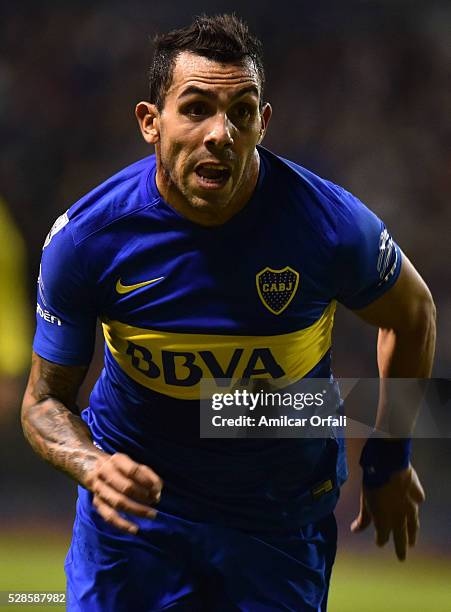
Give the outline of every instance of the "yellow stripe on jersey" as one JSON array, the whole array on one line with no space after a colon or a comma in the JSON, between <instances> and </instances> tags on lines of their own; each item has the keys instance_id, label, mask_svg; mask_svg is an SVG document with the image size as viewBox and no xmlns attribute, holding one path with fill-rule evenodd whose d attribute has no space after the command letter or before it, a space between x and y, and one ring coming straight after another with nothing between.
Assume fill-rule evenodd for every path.
<instances>
[{"instance_id":1,"label":"yellow stripe on jersey","mask_svg":"<svg viewBox=\"0 0 451 612\"><path fill-rule=\"evenodd\" d=\"M279 388L299 380L315 367L331 346L331 338L336 302L331 302L322 315L314 324L302 330L286 334L267 336L241 336L167 332L139 328L116 321L104 320L103 325L105 339L112 355L123 371L135 381L152 390L179 399L199 399L201 395L201 380L206 379L248 379L263 378L275 380Z\"/></svg>"}]
</instances>

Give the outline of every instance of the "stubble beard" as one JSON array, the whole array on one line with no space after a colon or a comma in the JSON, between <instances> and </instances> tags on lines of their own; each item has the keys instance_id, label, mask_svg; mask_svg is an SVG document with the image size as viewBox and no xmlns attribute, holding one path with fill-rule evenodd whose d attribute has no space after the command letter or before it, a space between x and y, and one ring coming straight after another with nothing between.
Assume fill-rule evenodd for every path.
<instances>
[{"instance_id":1,"label":"stubble beard","mask_svg":"<svg viewBox=\"0 0 451 612\"><path fill-rule=\"evenodd\" d=\"M195 194L189 186L188 181L184 182L185 175L182 173L180 182L178 181L172 169L169 168L162 157L160 157L160 170L164 177L165 184L168 186L168 198L176 202L182 202L196 210L200 210L208 208L213 208L219 210L225 209L229 204L237 190L222 196L218 193L219 198L215 198L213 193L210 198L199 194Z\"/></svg>"}]
</instances>

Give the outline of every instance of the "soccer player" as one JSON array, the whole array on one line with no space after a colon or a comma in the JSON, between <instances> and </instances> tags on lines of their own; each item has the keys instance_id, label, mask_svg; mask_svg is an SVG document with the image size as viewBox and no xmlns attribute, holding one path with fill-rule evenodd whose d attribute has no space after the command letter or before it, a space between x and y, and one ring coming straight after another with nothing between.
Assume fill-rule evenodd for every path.
<instances>
[{"instance_id":1,"label":"soccer player","mask_svg":"<svg viewBox=\"0 0 451 612\"><path fill-rule=\"evenodd\" d=\"M260 146L271 116L271 106L263 101L264 76L260 45L236 16L199 17L190 26L158 37L152 68L150 98L135 107L144 141L155 146L155 154L122 170L81 199L56 221L44 244L38 287L37 327L31 373L23 404L22 421L26 437L39 455L80 483L72 543L66 561L68 609L90 612L171 610L325 611L328 587L336 546L336 528L333 512L346 473L343 444L334 438L217 440L199 438L199 397L202 378L266 379L279 382L331 376L330 351L335 302L340 301L369 323L379 327L378 360L381 377L429 377L433 358L435 329L433 301L427 287L380 220L349 192ZM353 527L359 531L373 521L380 545L393 534L397 556L402 560L418 529L418 506L425 496L410 460L409 441L370 439L362 456L364 475L361 512ZM105 338L105 366L91 394L89 407L79 413L75 399L91 358L97 317L102 321Z\"/></svg>"}]
</instances>

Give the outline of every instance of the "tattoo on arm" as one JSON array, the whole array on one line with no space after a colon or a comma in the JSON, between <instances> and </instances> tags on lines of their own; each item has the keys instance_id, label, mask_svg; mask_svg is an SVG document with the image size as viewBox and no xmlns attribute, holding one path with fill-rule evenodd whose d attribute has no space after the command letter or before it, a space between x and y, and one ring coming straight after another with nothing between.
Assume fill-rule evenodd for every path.
<instances>
[{"instance_id":1,"label":"tattoo on arm","mask_svg":"<svg viewBox=\"0 0 451 612\"><path fill-rule=\"evenodd\" d=\"M35 451L44 459L82 484L86 484L86 478L89 471L103 453L93 445L89 430L79 415L75 414L77 393L87 371L87 366L63 366L52 363L33 353L32 366L29 382L25 394L22 409L22 424L25 436Z\"/></svg>"}]
</instances>

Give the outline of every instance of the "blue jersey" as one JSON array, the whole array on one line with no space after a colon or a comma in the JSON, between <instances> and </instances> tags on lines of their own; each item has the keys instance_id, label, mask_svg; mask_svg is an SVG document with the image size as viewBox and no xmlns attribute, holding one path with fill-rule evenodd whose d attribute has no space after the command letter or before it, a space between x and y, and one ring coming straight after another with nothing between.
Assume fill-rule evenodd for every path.
<instances>
[{"instance_id":1,"label":"blue jersey","mask_svg":"<svg viewBox=\"0 0 451 612\"><path fill-rule=\"evenodd\" d=\"M33 349L40 356L57 364L87 365L92 357L97 317L101 320L105 337L105 364L82 416L90 428L94 443L109 453L122 452L152 467L165 482L159 509L187 519L221 523L242 529L283 530L318 520L333 510L346 472L343 446L334 439L270 439L220 440L199 438L199 402L201 381L206 378L268 379L291 382L307 377L331 377L331 338L336 301L352 308L362 308L386 292L398 278L402 255L380 219L347 191L260 147L259 179L253 197L239 213L220 227L205 227L189 221L165 202L155 187L155 157L146 158L119 172L80 200L56 221L44 244L38 287L37 328ZM321 487L329 479L333 486Z\"/></svg>"}]
</instances>

